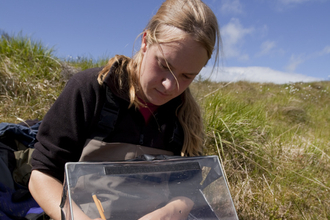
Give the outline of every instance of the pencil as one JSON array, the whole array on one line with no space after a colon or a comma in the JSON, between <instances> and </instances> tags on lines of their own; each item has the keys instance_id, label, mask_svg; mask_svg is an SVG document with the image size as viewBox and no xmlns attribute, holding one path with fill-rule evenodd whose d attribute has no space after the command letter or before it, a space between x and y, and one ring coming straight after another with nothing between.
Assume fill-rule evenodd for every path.
<instances>
[{"instance_id":1,"label":"pencil","mask_svg":"<svg viewBox=\"0 0 330 220\"><path fill-rule=\"evenodd\" d=\"M106 220L104 213L104 210L100 201L94 193L93 192L92 196L98 210L100 215L103 220Z\"/></svg>"}]
</instances>

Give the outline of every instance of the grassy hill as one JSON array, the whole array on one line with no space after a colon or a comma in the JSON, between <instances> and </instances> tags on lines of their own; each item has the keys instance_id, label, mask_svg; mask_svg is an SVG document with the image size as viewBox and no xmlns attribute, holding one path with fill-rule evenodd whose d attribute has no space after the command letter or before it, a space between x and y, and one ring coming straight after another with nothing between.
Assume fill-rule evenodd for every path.
<instances>
[{"instance_id":1,"label":"grassy hill","mask_svg":"<svg viewBox=\"0 0 330 220\"><path fill-rule=\"evenodd\" d=\"M222 162L226 172L234 202L241 219L330 219L330 148L330 89L330 82L300 83L281 85L242 82L227 84L219 83L199 82L195 91L200 99L204 112L205 127L207 132L206 153L211 154L218 154L222 158Z\"/></svg>"},{"instance_id":2,"label":"grassy hill","mask_svg":"<svg viewBox=\"0 0 330 220\"><path fill-rule=\"evenodd\" d=\"M296 83L281 85L243 82L229 83L217 83L206 81L195 81L191 87L202 108L206 133L205 146L205 153L211 155L218 155L225 170L231 193L240 219L330 219L330 86L330 82ZM106 58L95 61L88 58L81 58L73 60L61 60L53 55L54 51L50 48L43 46L41 42L34 41L21 35L11 36L3 33L0 40L0 114L1 122L17 123L24 120L37 118L41 119L59 95L70 76L80 70L103 65L107 62Z\"/></svg>"}]
</instances>

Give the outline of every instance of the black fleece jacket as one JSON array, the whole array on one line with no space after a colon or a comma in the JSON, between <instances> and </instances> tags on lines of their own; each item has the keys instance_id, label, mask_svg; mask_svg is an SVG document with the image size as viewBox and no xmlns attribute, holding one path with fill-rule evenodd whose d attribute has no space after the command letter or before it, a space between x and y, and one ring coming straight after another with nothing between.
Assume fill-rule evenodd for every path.
<instances>
[{"instance_id":1,"label":"black fleece jacket","mask_svg":"<svg viewBox=\"0 0 330 220\"><path fill-rule=\"evenodd\" d=\"M35 145L35 150L33 154L31 163L34 170L38 170L54 177L63 182L64 174L64 166L66 162L74 162L79 160L84 146L87 139L91 138L100 119L100 114L103 106L106 100L106 86L111 86L111 80L106 78L106 85L100 86L97 80L98 73L103 68L93 68L81 72L74 75L69 81L61 94L45 116L38 131L37 138L38 142ZM150 122L146 125L143 117L139 110L133 107L128 109L128 100L124 97L119 97L120 103L120 112L115 126L115 130L107 137L105 141L110 142L119 142L135 144L172 151L176 155L180 155L182 147L172 142L173 132L178 122L174 112L182 100L179 96L159 108L155 116L151 118ZM181 125L179 138L183 142L183 135ZM111 77L111 70L108 76Z\"/></svg>"}]
</instances>

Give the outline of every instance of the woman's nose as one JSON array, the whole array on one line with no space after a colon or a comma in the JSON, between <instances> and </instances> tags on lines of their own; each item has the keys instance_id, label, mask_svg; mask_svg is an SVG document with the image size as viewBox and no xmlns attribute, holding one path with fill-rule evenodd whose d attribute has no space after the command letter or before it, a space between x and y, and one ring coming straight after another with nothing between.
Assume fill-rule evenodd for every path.
<instances>
[{"instance_id":1,"label":"woman's nose","mask_svg":"<svg viewBox=\"0 0 330 220\"><path fill-rule=\"evenodd\" d=\"M178 85L177 78L173 75L175 74L170 73L168 74L167 74L165 78L162 81L162 83L164 87L166 92L168 93L173 91L177 89L178 89Z\"/></svg>"}]
</instances>

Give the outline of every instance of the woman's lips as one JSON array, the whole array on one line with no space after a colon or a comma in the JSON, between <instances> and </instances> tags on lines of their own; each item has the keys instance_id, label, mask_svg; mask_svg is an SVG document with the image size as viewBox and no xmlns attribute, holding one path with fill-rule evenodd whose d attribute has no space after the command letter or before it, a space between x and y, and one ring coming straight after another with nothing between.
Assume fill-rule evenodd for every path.
<instances>
[{"instance_id":1,"label":"woman's lips","mask_svg":"<svg viewBox=\"0 0 330 220\"><path fill-rule=\"evenodd\" d=\"M158 90L159 89L155 89L159 94L166 97L170 97L172 95L168 94L167 94Z\"/></svg>"}]
</instances>

